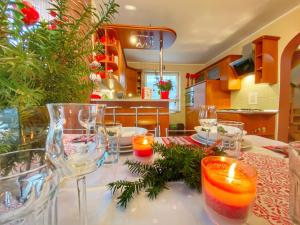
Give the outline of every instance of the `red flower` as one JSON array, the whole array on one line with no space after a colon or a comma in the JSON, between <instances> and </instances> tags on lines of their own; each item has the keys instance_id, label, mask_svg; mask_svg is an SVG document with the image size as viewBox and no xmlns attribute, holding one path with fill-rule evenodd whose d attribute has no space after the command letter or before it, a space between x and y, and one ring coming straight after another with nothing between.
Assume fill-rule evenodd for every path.
<instances>
[{"instance_id":1,"label":"red flower","mask_svg":"<svg viewBox=\"0 0 300 225\"><path fill-rule=\"evenodd\" d=\"M26 1L23 1L24 6L21 10L21 11L23 15L24 16L22 20L23 20L26 25L32 25L39 21L39 14L36 10L31 4Z\"/></svg>"},{"instance_id":2,"label":"red flower","mask_svg":"<svg viewBox=\"0 0 300 225\"><path fill-rule=\"evenodd\" d=\"M186 78L190 78L190 73L186 73Z\"/></svg>"}]
</instances>

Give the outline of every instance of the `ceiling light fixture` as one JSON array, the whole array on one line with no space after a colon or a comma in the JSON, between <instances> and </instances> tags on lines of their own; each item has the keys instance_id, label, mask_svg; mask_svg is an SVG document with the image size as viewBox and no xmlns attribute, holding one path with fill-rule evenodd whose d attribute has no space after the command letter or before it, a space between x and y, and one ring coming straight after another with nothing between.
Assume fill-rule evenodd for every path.
<instances>
[{"instance_id":1,"label":"ceiling light fixture","mask_svg":"<svg viewBox=\"0 0 300 225\"><path fill-rule=\"evenodd\" d=\"M142 33L137 34L133 34L130 36L130 40L131 44L137 48L142 49L148 49L152 48L154 40L153 39L153 34L152 32L148 33L149 32L143 32L145 33L140 34Z\"/></svg>"},{"instance_id":2,"label":"ceiling light fixture","mask_svg":"<svg viewBox=\"0 0 300 225\"><path fill-rule=\"evenodd\" d=\"M137 8L133 5L126 5L123 7L127 10L131 11L135 11Z\"/></svg>"}]
</instances>

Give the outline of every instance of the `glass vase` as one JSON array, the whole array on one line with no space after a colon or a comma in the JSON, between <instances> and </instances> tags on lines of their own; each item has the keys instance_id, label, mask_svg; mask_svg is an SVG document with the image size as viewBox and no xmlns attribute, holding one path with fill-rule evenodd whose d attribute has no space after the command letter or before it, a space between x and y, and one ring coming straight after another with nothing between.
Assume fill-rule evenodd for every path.
<instances>
[{"instance_id":1,"label":"glass vase","mask_svg":"<svg viewBox=\"0 0 300 225\"><path fill-rule=\"evenodd\" d=\"M32 149L30 150L22 150L1 154L0 155L0 195L1 199L0 204L0 225L57 225L57 214L56 197L59 179L55 166L45 157L46 153L44 149Z\"/></svg>"}]
</instances>

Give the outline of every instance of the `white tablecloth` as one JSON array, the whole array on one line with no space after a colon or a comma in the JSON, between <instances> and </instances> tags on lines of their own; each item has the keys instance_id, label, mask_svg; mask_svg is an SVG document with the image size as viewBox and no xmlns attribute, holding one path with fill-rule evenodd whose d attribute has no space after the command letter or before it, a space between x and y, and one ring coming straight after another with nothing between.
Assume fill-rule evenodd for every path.
<instances>
[{"instance_id":1,"label":"white tablecloth","mask_svg":"<svg viewBox=\"0 0 300 225\"><path fill-rule=\"evenodd\" d=\"M208 225L213 224L204 211L201 194L194 190L189 189L184 183L180 182L169 183L169 189L164 191L158 195L158 199L150 200L143 194L138 195L131 201L126 209L116 208L117 199L111 195L110 191L107 190L106 184L114 180L121 179L137 179L130 174L127 167L122 164L128 158L132 158L131 154L121 155L119 163L114 165L105 165L93 173L87 176L87 190L88 212L88 225L148 225L157 224L166 225L170 224L175 225L200 225L198 224ZM64 182L61 186L58 199L58 216L60 225L79 224L78 215L77 194L74 181L69 180ZM285 145L281 142L275 142L272 140L250 135L245 138L255 144L248 152L257 152L277 157L282 157L282 155L261 148L258 146L273 145ZM248 224L259 225L270 224L265 218L255 216L253 213L248 220ZM162 141L159 137L156 141L160 142Z\"/></svg>"}]
</instances>

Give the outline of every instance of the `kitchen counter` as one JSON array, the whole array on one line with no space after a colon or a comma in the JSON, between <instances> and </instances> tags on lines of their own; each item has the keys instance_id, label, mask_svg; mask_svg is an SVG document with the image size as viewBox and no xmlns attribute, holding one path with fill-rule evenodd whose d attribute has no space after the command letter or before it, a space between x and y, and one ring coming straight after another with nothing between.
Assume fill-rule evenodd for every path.
<instances>
[{"instance_id":1,"label":"kitchen counter","mask_svg":"<svg viewBox=\"0 0 300 225\"><path fill-rule=\"evenodd\" d=\"M149 130L154 130L158 123L160 127L162 137L165 135L165 131L169 126L169 99L156 99L154 100L150 99L132 98L127 99L102 99L91 101L91 103L105 104L107 107L105 114L105 121L115 121L120 123L124 126L130 127L135 126L137 122L139 127L143 127ZM139 114L136 118L136 108L138 107L137 113ZM158 116L157 113L157 108L158 110Z\"/></svg>"},{"instance_id":2,"label":"kitchen counter","mask_svg":"<svg viewBox=\"0 0 300 225\"><path fill-rule=\"evenodd\" d=\"M255 110L247 109L221 109L216 111L218 112L216 113L227 113L244 114L277 114L278 112L278 110L257 110L253 109Z\"/></svg>"},{"instance_id":3,"label":"kitchen counter","mask_svg":"<svg viewBox=\"0 0 300 225\"><path fill-rule=\"evenodd\" d=\"M123 99L91 99L91 102L109 102L107 101L112 102L168 102L173 100L167 99L149 99L133 98L125 98Z\"/></svg>"}]
</instances>

